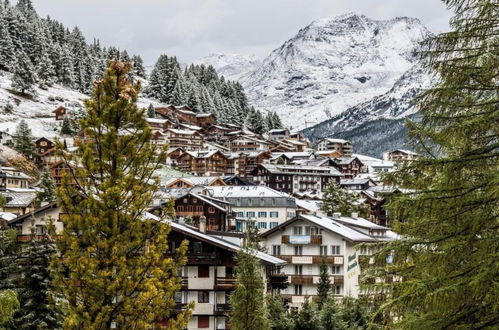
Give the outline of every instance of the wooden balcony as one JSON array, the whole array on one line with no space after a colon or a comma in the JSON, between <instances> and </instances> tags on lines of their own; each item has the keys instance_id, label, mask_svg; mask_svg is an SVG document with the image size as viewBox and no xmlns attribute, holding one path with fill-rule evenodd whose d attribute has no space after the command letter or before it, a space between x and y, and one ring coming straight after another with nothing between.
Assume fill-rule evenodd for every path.
<instances>
[{"instance_id":1,"label":"wooden balcony","mask_svg":"<svg viewBox=\"0 0 499 330\"><path fill-rule=\"evenodd\" d=\"M26 243L32 241L30 240L39 241L45 239L49 239L51 240L56 239L61 236L59 235L50 235L44 234L46 235L17 235L17 241L20 243Z\"/></svg>"},{"instance_id":2,"label":"wooden balcony","mask_svg":"<svg viewBox=\"0 0 499 330\"><path fill-rule=\"evenodd\" d=\"M236 283L236 278L234 277L217 277L215 280L215 289L218 290L231 290L235 289Z\"/></svg>"},{"instance_id":3,"label":"wooden balcony","mask_svg":"<svg viewBox=\"0 0 499 330\"><path fill-rule=\"evenodd\" d=\"M187 256L188 259L187 264L192 265L217 265L221 263L221 261L217 253L188 253Z\"/></svg>"},{"instance_id":4,"label":"wooden balcony","mask_svg":"<svg viewBox=\"0 0 499 330\"><path fill-rule=\"evenodd\" d=\"M225 315L229 314L232 310L232 308L230 304L226 303L224 304L216 304L215 309L215 314L218 315Z\"/></svg>"},{"instance_id":5,"label":"wooden balcony","mask_svg":"<svg viewBox=\"0 0 499 330\"><path fill-rule=\"evenodd\" d=\"M282 244L294 244L298 245L313 244L322 244L322 235L282 235L282 236L281 240ZM308 237L309 239L306 238ZM300 238L299 240L297 239Z\"/></svg>"},{"instance_id":6,"label":"wooden balcony","mask_svg":"<svg viewBox=\"0 0 499 330\"><path fill-rule=\"evenodd\" d=\"M317 275L290 275L290 282L291 284L312 285L316 285L319 281L321 276ZM344 283L344 279L343 275L330 275L329 277L332 284L342 284Z\"/></svg>"},{"instance_id":7,"label":"wooden balcony","mask_svg":"<svg viewBox=\"0 0 499 330\"><path fill-rule=\"evenodd\" d=\"M285 261L289 264L320 264L324 261L327 265L344 265L344 257L342 256L302 256L282 255L278 255L277 257Z\"/></svg>"},{"instance_id":8,"label":"wooden balcony","mask_svg":"<svg viewBox=\"0 0 499 330\"><path fill-rule=\"evenodd\" d=\"M273 289L283 289L287 288L289 284L288 281L288 277L286 274L280 273L278 274L272 274L268 275L268 285Z\"/></svg>"}]
</instances>

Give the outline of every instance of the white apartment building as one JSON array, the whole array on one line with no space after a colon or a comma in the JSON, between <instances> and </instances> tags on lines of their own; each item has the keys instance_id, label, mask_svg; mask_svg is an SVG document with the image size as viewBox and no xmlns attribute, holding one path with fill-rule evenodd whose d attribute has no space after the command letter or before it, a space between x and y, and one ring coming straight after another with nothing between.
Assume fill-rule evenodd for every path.
<instances>
[{"instance_id":1,"label":"white apartment building","mask_svg":"<svg viewBox=\"0 0 499 330\"><path fill-rule=\"evenodd\" d=\"M231 203L233 211L237 213L236 226L236 231L244 231L248 223L254 223L261 233L278 226L287 220L295 217L297 208L295 199L289 195L275 190L265 186L215 186L206 188L207 193L212 197L226 201Z\"/></svg>"},{"instance_id":2,"label":"white apartment building","mask_svg":"<svg viewBox=\"0 0 499 330\"><path fill-rule=\"evenodd\" d=\"M317 297L317 286L320 276L320 264L324 261L328 267L334 295L340 297L347 296L358 297L360 293L358 279L360 274L359 257L369 254L367 249L358 250L358 245L362 243L371 243L381 239L395 239L394 234L386 227L377 225L365 219L354 217L344 217L338 216L331 218L313 215L302 214L262 234L268 252L288 262L283 271L288 277L289 287L281 291L282 296L288 299L291 307L300 307L307 297Z\"/></svg>"}]
</instances>

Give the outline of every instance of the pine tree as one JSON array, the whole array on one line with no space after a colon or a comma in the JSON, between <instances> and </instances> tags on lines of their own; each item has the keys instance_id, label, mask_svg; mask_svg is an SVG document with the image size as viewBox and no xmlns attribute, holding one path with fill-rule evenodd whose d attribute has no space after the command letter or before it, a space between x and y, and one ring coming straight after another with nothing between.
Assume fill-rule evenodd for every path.
<instances>
[{"instance_id":1,"label":"pine tree","mask_svg":"<svg viewBox=\"0 0 499 330\"><path fill-rule=\"evenodd\" d=\"M63 327L85 329L133 328L144 329L151 328L157 321L167 320L170 328L185 328L189 310L173 316L174 292L180 289L180 278L177 270L185 264L186 244L182 244L176 251L176 257L166 257L170 227L163 220L147 220L145 215L160 184L153 174L166 154L166 149L159 150L151 143L152 133L145 119L143 110L136 105L140 86L130 84L127 78L131 64L112 61L102 81L97 82L92 98L86 101L87 117L80 123L89 140L79 144L75 153L66 155L68 162L75 162L82 165L73 169L75 185L71 185L67 176L57 192L62 211L67 215L64 220L65 227L57 241L57 247L61 257L53 260L56 288L65 303L66 316ZM171 208L165 212L173 214Z\"/></svg>"},{"instance_id":2,"label":"pine tree","mask_svg":"<svg viewBox=\"0 0 499 330\"><path fill-rule=\"evenodd\" d=\"M16 54L16 60L14 63L13 67L12 88L24 94L34 94L34 85L36 81L36 77L34 68L28 56L23 52L21 51Z\"/></svg>"},{"instance_id":3,"label":"pine tree","mask_svg":"<svg viewBox=\"0 0 499 330\"><path fill-rule=\"evenodd\" d=\"M261 112L252 107L251 106L246 117L246 124L247 128L251 130L253 132L259 134L263 134L265 131L265 125L264 118L261 113Z\"/></svg>"},{"instance_id":4,"label":"pine tree","mask_svg":"<svg viewBox=\"0 0 499 330\"><path fill-rule=\"evenodd\" d=\"M282 298L279 294L271 294L266 296L266 303L269 315L270 325L271 323L271 329L276 330L285 330L292 329L293 325L291 320L286 310L285 310Z\"/></svg>"},{"instance_id":5,"label":"pine tree","mask_svg":"<svg viewBox=\"0 0 499 330\"><path fill-rule=\"evenodd\" d=\"M332 287L331 282L329 276L328 268L327 264L325 264L324 259L320 265L320 275L319 282L317 285L317 292L319 299L318 306L319 310L321 309L323 305L329 298L331 291Z\"/></svg>"},{"instance_id":6,"label":"pine tree","mask_svg":"<svg viewBox=\"0 0 499 330\"><path fill-rule=\"evenodd\" d=\"M499 275L497 256L499 249L498 231L499 207L499 123L498 99L499 51L498 34L499 26L497 0L448 0L444 3L455 13L450 22L451 31L433 36L424 42L420 55L422 65L434 78L436 85L419 96L417 100L421 121L409 123L409 133L422 157L403 165L400 170L387 178L388 183L407 189L406 193L393 195L388 206L393 226L405 239L389 243L375 257L376 261L373 265L384 265L387 255L393 254L393 262L387 267L377 267L374 278L390 275L402 279L389 286L379 283L370 287L374 295L380 292L390 298L384 305L384 312L397 316L394 327L409 329L476 329L497 328L499 321L498 313L499 307L497 279Z\"/></svg>"},{"instance_id":7,"label":"pine tree","mask_svg":"<svg viewBox=\"0 0 499 330\"><path fill-rule=\"evenodd\" d=\"M68 87L73 87L75 80L75 74L73 64L73 57L71 51L67 45L64 45L61 49L60 62L58 66L59 69L58 74L59 82L64 85Z\"/></svg>"},{"instance_id":8,"label":"pine tree","mask_svg":"<svg viewBox=\"0 0 499 330\"><path fill-rule=\"evenodd\" d=\"M45 202L49 203L54 201L55 199L55 187L53 182L50 176L47 172L44 172L41 176L41 181L40 186L41 190L42 191L38 192L37 197L40 202Z\"/></svg>"},{"instance_id":9,"label":"pine tree","mask_svg":"<svg viewBox=\"0 0 499 330\"><path fill-rule=\"evenodd\" d=\"M39 62L37 66L37 71L36 69L39 84L43 87L44 86L51 86L55 76L56 75L54 66L48 52L45 52Z\"/></svg>"},{"instance_id":10,"label":"pine tree","mask_svg":"<svg viewBox=\"0 0 499 330\"><path fill-rule=\"evenodd\" d=\"M342 215L349 216L354 212L361 213L366 213L366 207L362 204L358 204L358 197L355 192L350 191L342 188L335 182L331 181L328 185L325 190L321 207L321 210L329 216L333 216L333 213L341 213Z\"/></svg>"},{"instance_id":11,"label":"pine tree","mask_svg":"<svg viewBox=\"0 0 499 330\"><path fill-rule=\"evenodd\" d=\"M3 15L0 14L0 69L11 71L12 67L11 67L15 60L15 48L8 29L7 22Z\"/></svg>"},{"instance_id":12,"label":"pine tree","mask_svg":"<svg viewBox=\"0 0 499 330\"><path fill-rule=\"evenodd\" d=\"M3 108L3 112L7 114L9 114L13 112L14 108L14 107L10 102L9 100L4 106Z\"/></svg>"},{"instance_id":13,"label":"pine tree","mask_svg":"<svg viewBox=\"0 0 499 330\"><path fill-rule=\"evenodd\" d=\"M55 248L53 243L47 236L40 239L32 239L24 248L24 259L21 267L21 271L23 275L22 286L18 296L19 303L22 307L13 315L13 322L15 329L61 329L61 317L55 308L54 299L49 266L51 258L55 253Z\"/></svg>"},{"instance_id":14,"label":"pine tree","mask_svg":"<svg viewBox=\"0 0 499 330\"><path fill-rule=\"evenodd\" d=\"M12 317L14 313L20 306L17 296L16 292L12 290L4 290L0 292L0 329L3 329L3 326L10 322Z\"/></svg>"},{"instance_id":15,"label":"pine tree","mask_svg":"<svg viewBox=\"0 0 499 330\"><path fill-rule=\"evenodd\" d=\"M146 78L146 74L142 59L139 55L135 55L132 57L133 69L133 73L137 76L142 78Z\"/></svg>"},{"instance_id":16,"label":"pine tree","mask_svg":"<svg viewBox=\"0 0 499 330\"><path fill-rule=\"evenodd\" d=\"M0 291L11 289L18 289L18 284L13 275L19 273L19 269L17 259L21 250L21 246L17 242L17 231L13 229L2 227L0 227Z\"/></svg>"},{"instance_id":17,"label":"pine tree","mask_svg":"<svg viewBox=\"0 0 499 330\"><path fill-rule=\"evenodd\" d=\"M317 312L315 304L313 302L309 302L309 299L306 299L301 308L294 316L294 330L315 330L319 328L319 321L317 316Z\"/></svg>"},{"instance_id":18,"label":"pine tree","mask_svg":"<svg viewBox=\"0 0 499 330\"><path fill-rule=\"evenodd\" d=\"M268 317L264 299L264 284L262 276L260 263L253 254L252 250L246 249L239 252L237 256L236 279L236 288L230 296L230 302L232 306L232 313L230 317L231 328L235 330L261 330L270 329L270 323Z\"/></svg>"},{"instance_id":19,"label":"pine tree","mask_svg":"<svg viewBox=\"0 0 499 330\"><path fill-rule=\"evenodd\" d=\"M14 149L21 153L25 156L29 157L33 155L34 151L34 138L32 134L31 130L25 120L21 120L21 122L17 125L16 130L13 136Z\"/></svg>"},{"instance_id":20,"label":"pine tree","mask_svg":"<svg viewBox=\"0 0 499 330\"><path fill-rule=\"evenodd\" d=\"M341 310L340 312L341 320L345 325L347 329L367 329L369 324L368 322L369 318L369 312L366 306L359 299L355 299L351 297L345 297L342 302Z\"/></svg>"},{"instance_id":21,"label":"pine tree","mask_svg":"<svg viewBox=\"0 0 499 330\"><path fill-rule=\"evenodd\" d=\"M358 328L348 328L344 321L342 319L340 308L338 308L337 304L333 297L331 297L325 300L319 313L319 318L320 328L326 330L333 330L354 329Z\"/></svg>"},{"instance_id":22,"label":"pine tree","mask_svg":"<svg viewBox=\"0 0 499 330\"><path fill-rule=\"evenodd\" d=\"M156 114L154 106L151 104L149 104L147 112L147 117L150 118L155 118Z\"/></svg>"},{"instance_id":23,"label":"pine tree","mask_svg":"<svg viewBox=\"0 0 499 330\"><path fill-rule=\"evenodd\" d=\"M69 135L73 134L72 128L73 126L70 119L67 117L66 116L63 120L63 121L60 132L61 135Z\"/></svg>"}]
</instances>

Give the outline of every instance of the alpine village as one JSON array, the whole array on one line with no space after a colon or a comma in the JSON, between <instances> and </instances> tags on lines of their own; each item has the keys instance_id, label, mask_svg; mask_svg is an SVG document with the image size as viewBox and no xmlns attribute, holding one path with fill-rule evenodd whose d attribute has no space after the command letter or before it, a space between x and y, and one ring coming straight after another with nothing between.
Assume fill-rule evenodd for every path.
<instances>
[{"instance_id":1,"label":"alpine village","mask_svg":"<svg viewBox=\"0 0 499 330\"><path fill-rule=\"evenodd\" d=\"M432 83L412 94L411 103L418 115L405 118L405 143L380 144L361 134L362 145L338 131L328 134L323 125L313 131L284 119L281 113L258 106L239 81L228 79L211 64L183 64L173 55L160 55L153 67L146 67L141 57L112 46L102 46L96 38L89 44L78 27L71 29L54 19L40 17L30 0L20 0L13 4L6 0L0 5L0 329L232 329L236 330L293 329L497 329L499 325L499 101L499 3L489 0L445 0L447 8L452 14L449 32L427 35L420 43L414 59ZM334 25L353 21L349 15L335 19Z\"/></svg>"}]
</instances>

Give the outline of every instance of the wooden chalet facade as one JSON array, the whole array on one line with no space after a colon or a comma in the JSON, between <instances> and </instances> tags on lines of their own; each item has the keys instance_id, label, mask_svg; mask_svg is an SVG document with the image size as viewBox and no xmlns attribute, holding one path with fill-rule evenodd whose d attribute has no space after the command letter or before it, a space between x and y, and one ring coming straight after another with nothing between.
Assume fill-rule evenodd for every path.
<instances>
[{"instance_id":1,"label":"wooden chalet facade","mask_svg":"<svg viewBox=\"0 0 499 330\"><path fill-rule=\"evenodd\" d=\"M228 157L218 150L215 151L187 151L175 159L177 165L177 169L184 172L202 176L207 175L224 175L228 173L230 164L229 163Z\"/></svg>"},{"instance_id":2,"label":"wooden chalet facade","mask_svg":"<svg viewBox=\"0 0 499 330\"><path fill-rule=\"evenodd\" d=\"M206 226L206 231L220 231L225 232L230 230L230 221L233 217L231 210L230 203L219 201L215 201L206 196L190 193L189 193L179 198L175 199L175 216L178 218L188 218L192 219L191 225L200 228L200 225ZM206 221L203 225L202 221Z\"/></svg>"},{"instance_id":3,"label":"wooden chalet facade","mask_svg":"<svg viewBox=\"0 0 499 330\"><path fill-rule=\"evenodd\" d=\"M334 167L340 171L343 179L351 179L355 178L358 174L362 173L364 169L363 170L364 164L356 157L352 157L348 158L334 158Z\"/></svg>"},{"instance_id":4,"label":"wooden chalet facade","mask_svg":"<svg viewBox=\"0 0 499 330\"><path fill-rule=\"evenodd\" d=\"M69 110L63 106L60 106L51 112L55 114L55 119L56 121L60 121L69 116Z\"/></svg>"},{"instance_id":5,"label":"wooden chalet facade","mask_svg":"<svg viewBox=\"0 0 499 330\"><path fill-rule=\"evenodd\" d=\"M181 148L185 150L200 150L203 145L203 136L199 132L190 130L171 129L167 129L164 133L165 138L168 142L170 148Z\"/></svg>"}]
</instances>

